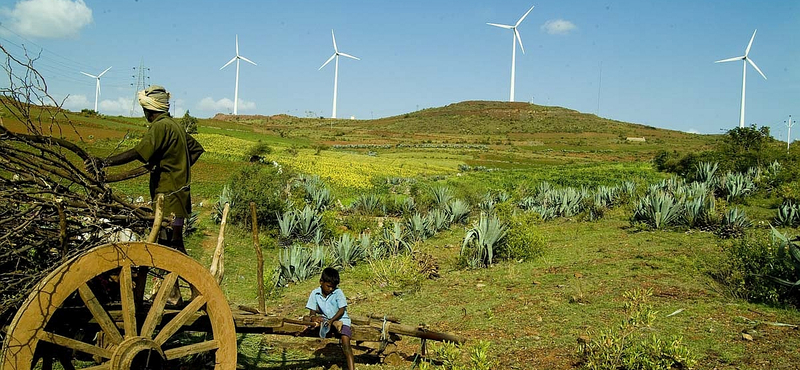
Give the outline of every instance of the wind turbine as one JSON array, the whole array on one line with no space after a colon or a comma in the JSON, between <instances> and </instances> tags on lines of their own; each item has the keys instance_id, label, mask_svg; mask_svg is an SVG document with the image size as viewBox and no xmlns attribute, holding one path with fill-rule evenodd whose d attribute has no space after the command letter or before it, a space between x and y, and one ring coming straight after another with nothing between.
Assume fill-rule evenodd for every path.
<instances>
[{"instance_id":1,"label":"wind turbine","mask_svg":"<svg viewBox=\"0 0 800 370\"><path fill-rule=\"evenodd\" d=\"M516 46L517 40L524 55L524 48L517 28L529 13L533 10L534 6L532 6L513 26L493 23L486 23L489 25L506 29L511 29L513 32L512 57L511 76L511 80L510 97L509 101L513 102L514 100L515 69Z\"/></svg>"},{"instance_id":2,"label":"wind turbine","mask_svg":"<svg viewBox=\"0 0 800 370\"><path fill-rule=\"evenodd\" d=\"M361 60L354 56L345 53L339 52L336 44L335 39L334 31L332 29L332 37L334 50L334 54L317 70L320 70L335 58L335 71L334 84L333 101L332 118L336 118L337 102L338 78L338 74L339 56L342 56L357 60Z\"/></svg>"},{"instance_id":3,"label":"wind turbine","mask_svg":"<svg viewBox=\"0 0 800 370\"><path fill-rule=\"evenodd\" d=\"M240 66L239 61L240 59L250 63L254 65L258 65L257 64L239 54L238 39L238 33L235 40L236 50L236 55L228 62L223 66L219 69L221 70L232 63L232 62L236 61L236 67L235 88L234 107L233 114L236 115L238 114L238 98L239 76L239 70Z\"/></svg>"},{"instance_id":4,"label":"wind turbine","mask_svg":"<svg viewBox=\"0 0 800 370\"><path fill-rule=\"evenodd\" d=\"M84 72L80 72L83 74L89 77L96 79L96 95L94 109L95 112L98 112L98 100L100 93L100 77L102 77L106 72L112 68L113 67L109 67L101 73L96 76Z\"/></svg>"},{"instance_id":5,"label":"wind turbine","mask_svg":"<svg viewBox=\"0 0 800 370\"><path fill-rule=\"evenodd\" d=\"M714 63L720 63L741 60L743 61L743 73L742 84L741 105L739 127L744 128L745 123L744 119L745 113L745 95L746 77L747 65L748 63L758 71L766 81L767 78L752 60L748 55L752 45L757 29L756 29L753 34L743 56L735 57L717 61Z\"/></svg>"}]
</instances>

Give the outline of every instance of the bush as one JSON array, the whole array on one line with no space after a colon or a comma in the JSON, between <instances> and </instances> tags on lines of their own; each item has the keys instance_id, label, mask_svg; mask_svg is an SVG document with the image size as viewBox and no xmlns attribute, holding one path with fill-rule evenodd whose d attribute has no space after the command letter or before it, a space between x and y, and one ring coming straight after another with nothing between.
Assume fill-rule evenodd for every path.
<instances>
[{"instance_id":1,"label":"bush","mask_svg":"<svg viewBox=\"0 0 800 370\"><path fill-rule=\"evenodd\" d=\"M419 265L410 253L392 255L387 258L375 260L368 260L369 263L372 281L379 287L393 290L413 292L419 290L427 277L419 271Z\"/></svg>"},{"instance_id":2,"label":"bush","mask_svg":"<svg viewBox=\"0 0 800 370\"><path fill-rule=\"evenodd\" d=\"M259 227L274 227L278 226L276 215L281 214L287 209L284 190L291 177L289 171L282 171L272 166L264 166L253 164L241 168L231 176L227 185L230 190L232 202L228 218L228 222L244 226L250 225L251 221L250 202L254 202L256 206L256 216Z\"/></svg>"},{"instance_id":3,"label":"bush","mask_svg":"<svg viewBox=\"0 0 800 370\"><path fill-rule=\"evenodd\" d=\"M652 310L649 299L653 295L651 291L636 290L624 293L627 317L619 326L599 331L591 340L579 344L578 351L582 368L594 370L634 370L645 369L654 370L689 369L693 367L697 361L695 355L686 347L681 337L673 337L667 340L660 339L655 334L649 335L644 334L656 318L657 312Z\"/></svg>"},{"instance_id":4,"label":"bush","mask_svg":"<svg viewBox=\"0 0 800 370\"><path fill-rule=\"evenodd\" d=\"M540 256L544 253L545 243L544 237L535 225L542 220L534 213L521 212L511 217L508 223L509 227L506 237L506 243L499 248L498 253L501 259L530 261Z\"/></svg>"},{"instance_id":5,"label":"bush","mask_svg":"<svg viewBox=\"0 0 800 370\"><path fill-rule=\"evenodd\" d=\"M264 156L272 153L272 148L267 144L259 140L259 141L252 146L247 152L247 156L251 158L257 157L260 158Z\"/></svg>"},{"instance_id":6,"label":"bush","mask_svg":"<svg viewBox=\"0 0 800 370\"><path fill-rule=\"evenodd\" d=\"M190 134L194 134L198 133L197 125L198 119L191 116L188 110L187 110L184 115L180 120L179 123L184 129L186 133Z\"/></svg>"},{"instance_id":7,"label":"bush","mask_svg":"<svg viewBox=\"0 0 800 370\"><path fill-rule=\"evenodd\" d=\"M732 296L753 302L773 304L786 303L798 305L798 296L785 295L789 289L772 280L768 276L785 280L796 281L800 275L800 271L786 255L785 249L780 248L779 240L774 239L766 232L760 230L748 233L743 238L734 240L730 245L724 248L725 257L719 268L712 272L712 276L724 286Z\"/></svg>"}]
</instances>

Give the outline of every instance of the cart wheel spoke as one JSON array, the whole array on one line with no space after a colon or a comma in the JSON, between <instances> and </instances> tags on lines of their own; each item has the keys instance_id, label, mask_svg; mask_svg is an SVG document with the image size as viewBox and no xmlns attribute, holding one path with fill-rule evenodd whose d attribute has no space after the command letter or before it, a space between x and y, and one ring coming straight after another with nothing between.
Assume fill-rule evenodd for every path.
<instances>
[{"instance_id":1,"label":"cart wheel spoke","mask_svg":"<svg viewBox=\"0 0 800 370\"><path fill-rule=\"evenodd\" d=\"M125 334L125 338L131 338L137 336L136 323L136 311L133 293L133 286L131 266L129 265L122 265L121 272L119 277L120 281L120 295L122 308L122 312Z\"/></svg>"},{"instance_id":2,"label":"cart wheel spoke","mask_svg":"<svg viewBox=\"0 0 800 370\"><path fill-rule=\"evenodd\" d=\"M209 351L217 349L220 346L216 340L211 340L180 347L168 350L164 352L165 356L167 360L171 360L188 356L195 354Z\"/></svg>"},{"instance_id":3,"label":"cart wheel spoke","mask_svg":"<svg viewBox=\"0 0 800 370\"><path fill-rule=\"evenodd\" d=\"M89 286L84 283L79 288L79 292L80 296L105 334L108 340L114 345L118 345L122 340L121 334L106 310L102 306Z\"/></svg>"},{"instance_id":4,"label":"cart wheel spoke","mask_svg":"<svg viewBox=\"0 0 800 370\"><path fill-rule=\"evenodd\" d=\"M168 323L165 325L154 340L160 347L162 345L180 329L194 313L198 311L206 302L205 296L199 295L194 298L187 306Z\"/></svg>"},{"instance_id":5,"label":"cart wheel spoke","mask_svg":"<svg viewBox=\"0 0 800 370\"><path fill-rule=\"evenodd\" d=\"M161 321L163 314L165 305L170 293L175 285L178 278L178 273L172 272L166 276L164 280L163 280L142 327L141 336L148 338L151 338L157 324Z\"/></svg>"},{"instance_id":6,"label":"cart wheel spoke","mask_svg":"<svg viewBox=\"0 0 800 370\"><path fill-rule=\"evenodd\" d=\"M42 331L37 334L38 339L44 341L63 347L108 359L112 357L112 352L104 348L99 347L80 341L45 331Z\"/></svg>"}]
</instances>

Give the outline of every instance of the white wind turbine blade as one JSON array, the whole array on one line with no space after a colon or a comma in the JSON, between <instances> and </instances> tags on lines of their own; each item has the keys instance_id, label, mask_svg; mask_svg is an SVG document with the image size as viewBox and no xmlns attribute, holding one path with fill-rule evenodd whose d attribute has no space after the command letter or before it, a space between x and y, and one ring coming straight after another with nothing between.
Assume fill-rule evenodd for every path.
<instances>
[{"instance_id":1,"label":"white wind turbine blade","mask_svg":"<svg viewBox=\"0 0 800 370\"><path fill-rule=\"evenodd\" d=\"M524 53L524 47L523 47L520 35L517 29L515 28L513 29L514 33L514 34L519 43L521 50L524 55L525 51Z\"/></svg>"},{"instance_id":2,"label":"white wind turbine blade","mask_svg":"<svg viewBox=\"0 0 800 370\"><path fill-rule=\"evenodd\" d=\"M99 78L104 75L107 71L111 69L113 67L108 67L108 68L98 75L97 78Z\"/></svg>"},{"instance_id":3,"label":"white wind turbine blade","mask_svg":"<svg viewBox=\"0 0 800 370\"><path fill-rule=\"evenodd\" d=\"M332 34L333 46L336 53L338 53L338 50L335 39L334 31L333 28L331 32Z\"/></svg>"},{"instance_id":4,"label":"white wind turbine blade","mask_svg":"<svg viewBox=\"0 0 800 370\"><path fill-rule=\"evenodd\" d=\"M762 76L765 80L767 79L765 75L763 73L757 66L750 58L745 58L745 60L753 66Z\"/></svg>"},{"instance_id":5,"label":"white wind turbine blade","mask_svg":"<svg viewBox=\"0 0 800 370\"><path fill-rule=\"evenodd\" d=\"M82 73L82 74L92 78L96 78L95 79L99 77L97 76L95 76L81 71L80 73Z\"/></svg>"},{"instance_id":6,"label":"white wind turbine blade","mask_svg":"<svg viewBox=\"0 0 800 370\"><path fill-rule=\"evenodd\" d=\"M239 54L238 39L238 33L235 37L235 45L236 55L238 58Z\"/></svg>"},{"instance_id":7,"label":"white wind turbine blade","mask_svg":"<svg viewBox=\"0 0 800 370\"><path fill-rule=\"evenodd\" d=\"M326 65L332 61L337 55L337 53L334 53L321 67L320 66L318 70L320 70Z\"/></svg>"},{"instance_id":8,"label":"white wind turbine blade","mask_svg":"<svg viewBox=\"0 0 800 370\"><path fill-rule=\"evenodd\" d=\"M721 63L725 62L736 61L745 59L745 57L743 56L738 56L740 57L735 57L722 60L715 61L714 63Z\"/></svg>"},{"instance_id":9,"label":"white wind turbine blade","mask_svg":"<svg viewBox=\"0 0 800 370\"><path fill-rule=\"evenodd\" d=\"M515 27L520 25L523 20L527 17L529 13L533 10L534 6L532 6L518 21L515 25Z\"/></svg>"},{"instance_id":10,"label":"white wind turbine blade","mask_svg":"<svg viewBox=\"0 0 800 370\"><path fill-rule=\"evenodd\" d=\"M354 56L344 53L341 53L340 51L339 55L353 59L357 60L361 60L360 59Z\"/></svg>"},{"instance_id":11,"label":"white wind turbine blade","mask_svg":"<svg viewBox=\"0 0 800 370\"><path fill-rule=\"evenodd\" d=\"M506 29L512 29L515 27L513 26L500 24L492 23L485 23L492 26L503 28Z\"/></svg>"},{"instance_id":12,"label":"white wind turbine blade","mask_svg":"<svg viewBox=\"0 0 800 370\"><path fill-rule=\"evenodd\" d=\"M748 55L750 50L755 36L757 31L757 29L756 29L751 37L751 38L749 42L744 55L745 55L745 58Z\"/></svg>"},{"instance_id":13,"label":"white wind turbine blade","mask_svg":"<svg viewBox=\"0 0 800 370\"><path fill-rule=\"evenodd\" d=\"M237 57L233 57L232 59L220 68L220 70L224 69L225 67L229 65L237 59Z\"/></svg>"},{"instance_id":14,"label":"white wind turbine blade","mask_svg":"<svg viewBox=\"0 0 800 370\"><path fill-rule=\"evenodd\" d=\"M257 64L246 58L242 56L239 56L239 58L250 63L254 65L258 65Z\"/></svg>"}]
</instances>

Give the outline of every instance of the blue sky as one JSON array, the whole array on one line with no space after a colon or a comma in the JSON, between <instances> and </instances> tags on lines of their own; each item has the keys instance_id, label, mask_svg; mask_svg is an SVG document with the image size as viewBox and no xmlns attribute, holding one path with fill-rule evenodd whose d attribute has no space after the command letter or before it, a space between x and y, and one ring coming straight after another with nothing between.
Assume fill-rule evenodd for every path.
<instances>
[{"instance_id":1,"label":"blue sky","mask_svg":"<svg viewBox=\"0 0 800 370\"><path fill-rule=\"evenodd\" d=\"M333 52L330 34L334 28L339 49L362 60L340 59L337 116L364 119L385 117L466 100L509 100L512 31L489 26L485 22L513 24L532 6L536 6L519 27L526 54L517 49L515 100L564 107L613 119L690 132L720 133L738 125L742 71L742 62L712 63L718 60L742 55L754 30L759 29L749 55L769 79L765 80L748 66L747 77L746 124L770 125L773 135L785 141L787 115L800 116L800 1L769 1L589 1L567 0L490 2L486 1L281 1L25 0L0 3L0 42L13 54L21 54L21 44L34 52L44 48L37 64L57 99L70 95L65 107L72 110L94 107L94 80L79 73L96 74L112 66L101 80L100 113L129 116L134 96L135 70L141 60L148 69L149 83L164 85L173 95L176 116L187 110L200 118L233 111L235 65L219 69L235 55L234 38L238 33L240 54L257 63L240 65L239 114L331 116L334 64L318 69Z\"/></svg>"}]
</instances>

